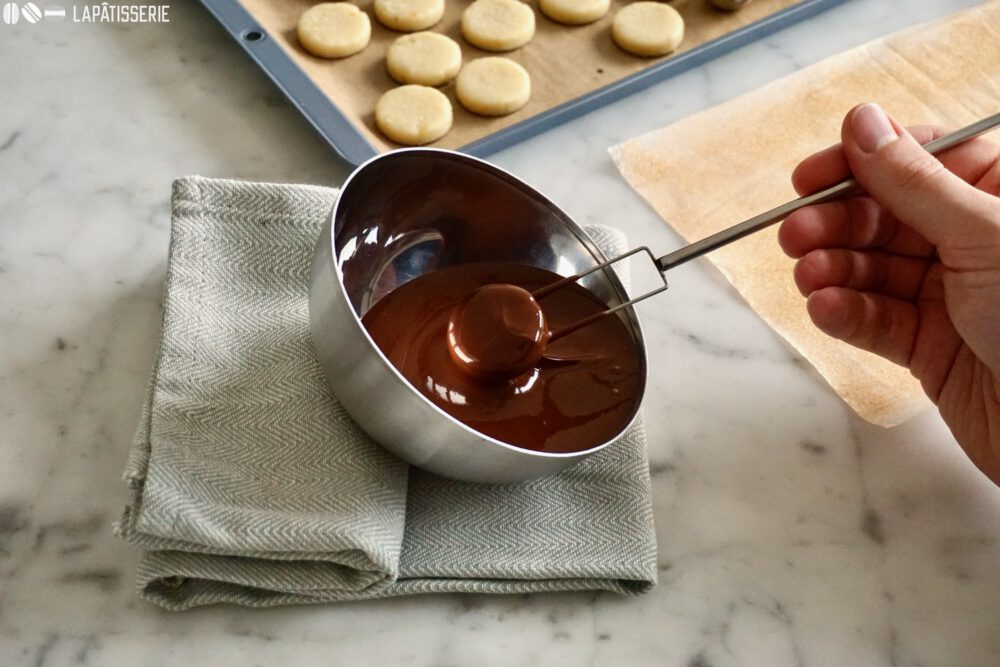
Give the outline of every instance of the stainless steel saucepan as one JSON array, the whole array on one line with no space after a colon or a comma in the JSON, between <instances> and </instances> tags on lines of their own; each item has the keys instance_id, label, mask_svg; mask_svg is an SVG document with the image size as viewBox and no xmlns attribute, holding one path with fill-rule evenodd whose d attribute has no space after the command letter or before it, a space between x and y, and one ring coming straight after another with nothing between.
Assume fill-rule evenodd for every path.
<instances>
[{"instance_id":1,"label":"stainless steel saucepan","mask_svg":"<svg viewBox=\"0 0 1000 667\"><path fill-rule=\"evenodd\" d=\"M566 276L587 271L607 260L579 226L545 196L512 175L484 161L458 153L433 149L405 149L381 155L363 164L347 180L318 240L313 261L309 303L313 342L330 385L343 407L374 440L411 464L451 478L480 482L514 482L554 473L613 443L621 434L594 448L572 453L545 453L518 448L478 433L441 410L413 388L380 351L361 324L361 318L380 297L414 277L447 266L480 261L511 261L535 266ZM613 271L609 268L590 274L580 283L611 305L623 303L629 297ZM646 365L644 341L634 311L629 306L614 314L625 322L635 340L642 367L641 389L646 387ZM473 234L469 230L488 225L489 235Z\"/></svg>"}]
</instances>

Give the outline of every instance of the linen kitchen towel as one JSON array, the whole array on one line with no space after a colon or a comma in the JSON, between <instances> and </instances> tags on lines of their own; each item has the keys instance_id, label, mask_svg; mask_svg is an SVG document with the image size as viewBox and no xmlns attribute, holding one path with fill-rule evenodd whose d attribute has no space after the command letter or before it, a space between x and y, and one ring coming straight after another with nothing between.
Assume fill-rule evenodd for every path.
<instances>
[{"instance_id":1,"label":"linen kitchen towel","mask_svg":"<svg viewBox=\"0 0 1000 667\"><path fill-rule=\"evenodd\" d=\"M569 590L605 590L634 595L649 590L656 579L655 544L644 433L637 422L618 443L555 476L518 484L484 485L452 481L412 468L375 444L350 420L328 388L313 352L309 330L307 296L313 244L338 192L315 186L259 184L192 177L174 182L171 238L160 343L143 413L124 476L132 494L117 532L143 550L137 575L139 596L173 610L224 602L255 606L365 599L426 592L512 593ZM610 257L626 248L620 232L595 227L588 231Z\"/></svg>"}]
</instances>

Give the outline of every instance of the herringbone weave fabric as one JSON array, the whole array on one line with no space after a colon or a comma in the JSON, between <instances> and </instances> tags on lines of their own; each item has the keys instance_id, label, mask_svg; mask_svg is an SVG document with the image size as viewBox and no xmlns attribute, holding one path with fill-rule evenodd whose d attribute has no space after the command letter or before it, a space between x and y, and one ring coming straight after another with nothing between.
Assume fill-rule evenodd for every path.
<instances>
[{"instance_id":1,"label":"herringbone weave fabric","mask_svg":"<svg viewBox=\"0 0 1000 667\"><path fill-rule=\"evenodd\" d=\"M143 550L138 575L139 595L165 607L178 610L222 601L251 606L361 599L425 592L477 592L500 593L588 589L640 594L655 584L655 546L644 435L638 424L619 443L556 476L515 485L478 485L447 480L407 466L366 437L345 414L326 385L310 344L307 299L309 271L314 242L335 198L336 190L317 187L243 183L194 177L174 183L172 232L161 338L147 401L125 474L132 496L119 527L120 535ZM591 233L611 255L625 247L621 234L597 227Z\"/></svg>"}]
</instances>

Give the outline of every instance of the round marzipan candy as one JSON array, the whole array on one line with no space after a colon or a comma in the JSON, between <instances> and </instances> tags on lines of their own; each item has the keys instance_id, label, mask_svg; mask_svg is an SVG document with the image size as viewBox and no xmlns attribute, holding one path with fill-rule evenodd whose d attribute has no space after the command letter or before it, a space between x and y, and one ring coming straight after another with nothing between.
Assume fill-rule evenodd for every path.
<instances>
[{"instance_id":1,"label":"round marzipan candy","mask_svg":"<svg viewBox=\"0 0 1000 667\"><path fill-rule=\"evenodd\" d=\"M461 22L462 34L470 44L488 51L509 51L527 44L533 37L535 30L535 17L533 11L529 5L518 0L476 0L463 11Z\"/></svg>"},{"instance_id":2,"label":"round marzipan candy","mask_svg":"<svg viewBox=\"0 0 1000 667\"><path fill-rule=\"evenodd\" d=\"M531 83L529 74L521 65L507 58L501 57L485 57L473 61L464 66L457 77L455 90L458 100L465 108L474 113L486 116L499 116L509 114L523 107L531 96Z\"/></svg>"},{"instance_id":3,"label":"round marzipan candy","mask_svg":"<svg viewBox=\"0 0 1000 667\"><path fill-rule=\"evenodd\" d=\"M340 58L352 55L364 49L370 41L371 27L369 17L354 5L346 2L317 4L304 12L298 21L297 32L299 41L304 48L314 55L326 58Z\"/></svg>"},{"instance_id":4,"label":"round marzipan candy","mask_svg":"<svg viewBox=\"0 0 1000 667\"><path fill-rule=\"evenodd\" d=\"M581 25L591 23L606 15L610 7L610 0L539 0L539 8L541 12L554 21L570 25Z\"/></svg>"},{"instance_id":5,"label":"round marzipan candy","mask_svg":"<svg viewBox=\"0 0 1000 667\"><path fill-rule=\"evenodd\" d=\"M399 37L389 46L386 57L387 70L391 77L402 84L416 84L428 86L440 86L452 80L458 74L462 61L461 49L455 41L444 35L432 32L419 32Z\"/></svg>"},{"instance_id":6,"label":"round marzipan candy","mask_svg":"<svg viewBox=\"0 0 1000 667\"><path fill-rule=\"evenodd\" d=\"M680 14L671 6L657 2L643 0L627 5L617 12L612 23L612 37L616 44L624 50L636 55L648 57L665 55L673 51L680 45L684 35L684 21Z\"/></svg>"},{"instance_id":7,"label":"round marzipan candy","mask_svg":"<svg viewBox=\"0 0 1000 667\"><path fill-rule=\"evenodd\" d=\"M374 0L374 13L379 22L390 29L407 32L424 30L438 23L444 15L445 7L445 0Z\"/></svg>"},{"instance_id":8,"label":"round marzipan candy","mask_svg":"<svg viewBox=\"0 0 1000 667\"><path fill-rule=\"evenodd\" d=\"M378 128L389 139L403 145L423 145L434 141L445 135L451 128L453 116L451 103L443 93L435 88L417 85L405 85L385 92L375 106L375 121Z\"/></svg>"}]
</instances>

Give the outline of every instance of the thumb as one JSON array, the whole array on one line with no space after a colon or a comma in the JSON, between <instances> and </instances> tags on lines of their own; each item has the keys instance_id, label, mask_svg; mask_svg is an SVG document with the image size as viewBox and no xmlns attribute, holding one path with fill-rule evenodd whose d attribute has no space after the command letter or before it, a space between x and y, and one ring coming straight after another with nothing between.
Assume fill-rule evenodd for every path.
<instances>
[{"instance_id":1,"label":"thumb","mask_svg":"<svg viewBox=\"0 0 1000 667\"><path fill-rule=\"evenodd\" d=\"M888 210L900 221L911 227L935 245L946 263L949 248L968 248L981 247L1000 236L1000 200L970 185L944 167L938 159L928 153L906 130L896 123L876 104L867 104L854 108L845 119L842 130L842 141L845 153L855 176L871 197Z\"/></svg>"}]
</instances>

